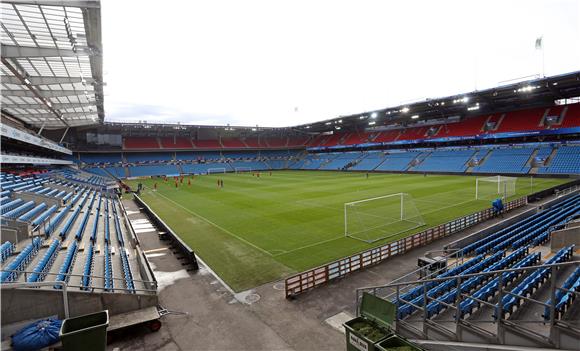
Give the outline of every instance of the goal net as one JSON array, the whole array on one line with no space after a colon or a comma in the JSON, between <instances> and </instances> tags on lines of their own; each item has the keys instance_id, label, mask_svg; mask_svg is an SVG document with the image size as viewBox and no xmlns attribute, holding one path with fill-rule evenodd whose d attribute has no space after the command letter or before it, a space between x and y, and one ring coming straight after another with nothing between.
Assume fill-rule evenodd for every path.
<instances>
[{"instance_id":1,"label":"goal net","mask_svg":"<svg viewBox=\"0 0 580 351\"><path fill-rule=\"evenodd\" d=\"M344 216L345 236L370 243L389 238L425 225L425 223L411 195L407 193L398 193L389 195L352 202L344 203Z\"/></svg>"},{"instance_id":2,"label":"goal net","mask_svg":"<svg viewBox=\"0 0 580 351\"><path fill-rule=\"evenodd\" d=\"M252 168L250 167L236 167L234 168L235 172L236 173L251 172L252 170Z\"/></svg>"},{"instance_id":3,"label":"goal net","mask_svg":"<svg viewBox=\"0 0 580 351\"><path fill-rule=\"evenodd\" d=\"M222 173L226 173L226 169L224 168L208 168L207 171L208 176L210 174Z\"/></svg>"},{"instance_id":4,"label":"goal net","mask_svg":"<svg viewBox=\"0 0 580 351\"><path fill-rule=\"evenodd\" d=\"M506 199L516 194L516 182L517 178L513 177L507 177L497 175L499 176L485 177L480 177L476 179L476 194L475 196L477 200L493 200L498 198L502 198Z\"/></svg>"}]
</instances>

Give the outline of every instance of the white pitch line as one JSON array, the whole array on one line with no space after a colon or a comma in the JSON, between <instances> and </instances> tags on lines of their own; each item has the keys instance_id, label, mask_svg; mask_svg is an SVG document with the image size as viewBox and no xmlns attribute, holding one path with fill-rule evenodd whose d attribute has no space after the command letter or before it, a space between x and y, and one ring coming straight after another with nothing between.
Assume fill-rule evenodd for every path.
<instances>
[{"instance_id":1,"label":"white pitch line","mask_svg":"<svg viewBox=\"0 0 580 351\"><path fill-rule=\"evenodd\" d=\"M273 255L269 252L240 237L228 230L214 223L208 219L194 212L180 204L160 193L156 193L169 201L180 207L186 211L199 218L211 225L232 236L245 243L249 245L263 253L273 258Z\"/></svg>"}]
</instances>

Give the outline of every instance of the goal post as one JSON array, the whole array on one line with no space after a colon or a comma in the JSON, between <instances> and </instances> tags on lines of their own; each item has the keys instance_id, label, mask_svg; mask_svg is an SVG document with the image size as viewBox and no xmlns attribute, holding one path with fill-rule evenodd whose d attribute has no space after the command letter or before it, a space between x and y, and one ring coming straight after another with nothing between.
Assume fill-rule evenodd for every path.
<instances>
[{"instance_id":1,"label":"goal post","mask_svg":"<svg viewBox=\"0 0 580 351\"><path fill-rule=\"evenodd\" d=\"M516 191L516 184L517 178L497 175L499 176L485 177L480 177L476 178L475 200L493 200L499 197L505 199L515 195Z\"/></svg>"},{"instance_id":2,"label":"goal post","mask_svg":"<svg viewBox=\"0 0 580 351\"><path fill-rule=\"evenodd\" d=\"M224 168L208 168L206 172L208 175L211 174L222 173L226 173L226 169Z\"/></svg>"},{"instance_id":3,"label":"goal post","mask_svg":"<svg viewBox=\"0 0 580 351\"><path fill-rule=\"evenodd\" d=\"M398 193L346 203L344 205L344 236L370 243L389 238L408 231L424 226L425 222L416 206L414 201L411 195L407 193Z\"/></svg>"},{"instance_id":4,"label":"goal post","mask_svg":"<svg viewBox=\"0 0 580 351\"><path fill-rule=\"evenodd\" d=\"M235 167L234 169L235 173L239 173L250 172L252 171L252 168L250 167Z\"/></svg>"}]
</instances>

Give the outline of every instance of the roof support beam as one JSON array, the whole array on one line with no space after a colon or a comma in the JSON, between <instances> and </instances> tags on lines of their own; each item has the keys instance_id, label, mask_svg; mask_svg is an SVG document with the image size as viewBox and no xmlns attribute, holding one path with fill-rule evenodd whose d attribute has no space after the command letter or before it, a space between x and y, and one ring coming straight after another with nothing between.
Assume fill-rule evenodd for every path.
<instances>
[{"instance_id":1,"label":"roof support beam","mask_svg":"<svg viewBox=\"0 0 580 351\"><path fill-rule=\"evenodd\" d=\"M26 103L20 104L4 103L1 107L8 109L12 108L35 109L48 109L48 106L44 104L40 104ZM87 107L92 107L96 106L92 103L55 103L51 106L56 109L80 108Z\"/></svg>"},{"instance_id":2,"label":"roof support beam","mask_svg":"<svg viewBox=\"0 0 580 351\"><path fill-rule=\"evenodd\" d=\"M29 76L25 78L33 85L46 85L65 84L82 83L83 79L79 77L59 77L37 76ZM11 76L2 76L2 82L8 84L23 84L19 78ZM84 80L86 84L93 84L94 80L91 76L91 78L85 78Z\"/></svg>"},{"instance_id":3,"label":"roof support beam","mask_svg":"<svg viewBox=\"0 0 580 351\"><path fill-rule=\"evenodd\" d=\"M46 118L52 118L56 117L53 114L49 113L33 113L31 114L18 114L17 116L20 118L37 118L41 119ZM62 114L62 118L66 119L67 118L81 117L85 117L88 115L95 115L96 118L96 113L75 112L71 112L69 113L65 112L63 113Z\"/></svg>"},{"instance_id":4,"label":"roof support beam","mask_svg":"<svg viewBox=\"0 0 580 351\"><path fill-rule=\"evenodd\" d=\"M26 81L24 76L11 64L9 60L3 57L0 57L0 60L9 71L15 76L20 79L25 86L29 89L28 92L33 94L33 96L41 100L47 106L51 113L49 113L50 117L48 118L53 118L55 117L62 122L65 126L69 127L68 123L62 118L62 113L61 113L50 105L49 106L47 101L46 96L40 94L38 90L33 86Z\"/></svg>"},{"instance_id":5,"label":"roof support beam","mask_svg":"<svg viewBox=\"0 0 580 351\"><path fill-rule=\"evenodd\" d=\"M100 8L100 3L95 0L52 0L4 0L5 3L9 3L19 5L28 5L57 6L68 7L91 8Z\"/></svg>"},{"instance_id":6,"label":"roof support beam","mask_svg":"<svg viewBox=\"0 0 580 351\"><path fill-rule=\"evenodd\" d=\"M43 47L29 47L10 45L2 45L1 49L1 53L2 57L7 58L24 58L47 57L74 57L78 55L72 50L70 49L62 49Z\"/></svg>"},{"instance_id":7,"label":"roof support beam","mask_svg":"<svg viewBox=\"0 0 580 351\"><path fill-rule=\"evenodd\" d=\"M49 98L50 97L58 97L75 96L84 95L84 91L78 90L38 90L38 92L42 94L42 96ZM3 95L7 96L26 97L36 97L38 96L31 91L25 90L2 90ZM93 91L88 91L89 94L93 94Z\"/></svg>"}]
</instances>

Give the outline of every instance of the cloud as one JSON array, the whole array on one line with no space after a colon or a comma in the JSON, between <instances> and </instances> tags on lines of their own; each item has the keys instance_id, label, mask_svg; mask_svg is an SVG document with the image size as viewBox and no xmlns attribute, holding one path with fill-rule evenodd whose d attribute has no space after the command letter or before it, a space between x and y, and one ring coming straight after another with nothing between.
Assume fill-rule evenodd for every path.
<instances>
[{"instance_id":1,"label":"cloud","mask_svg":"<svg viewBox=\"0 0 580 351\"><path fill-rule=\"evenodd\" d=\"M161 3L131 0L103 0L102 9L105 82L105 108L107 120L133 119L137 120L178 121L195 124L218 124L276 126L294 125L397 105L404 101L466 92L498 85L501 81L540 73L542 68L541 53L534 49L535 38L544 36L545 73L549 75L578 70L580 52L580 4L574 0L546 1L423 1L253 1L188 1L166 0Z\"/></svg>"}]
</instances>

